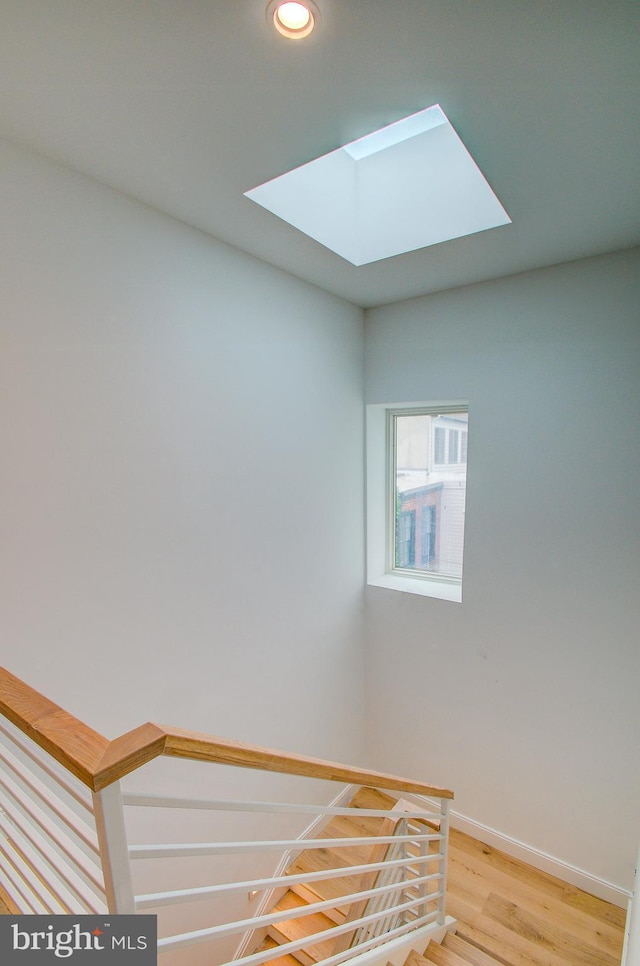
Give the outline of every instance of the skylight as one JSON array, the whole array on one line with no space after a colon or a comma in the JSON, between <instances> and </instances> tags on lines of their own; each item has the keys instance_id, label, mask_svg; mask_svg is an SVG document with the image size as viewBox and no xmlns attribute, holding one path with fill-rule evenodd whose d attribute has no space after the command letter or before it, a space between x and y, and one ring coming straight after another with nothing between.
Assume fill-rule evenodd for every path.
<instances>
[{"instance_id":1,"label":"skylight","mask_svg":"<svg viewBox=\"0 0 640 966\"><path fill-rule=\"evenodd\" d=\"M439 105L435 105L376 131L246 192L246 196L355 265L362 265L510 223L510 219Z\"/></svg>"}]
</instances>

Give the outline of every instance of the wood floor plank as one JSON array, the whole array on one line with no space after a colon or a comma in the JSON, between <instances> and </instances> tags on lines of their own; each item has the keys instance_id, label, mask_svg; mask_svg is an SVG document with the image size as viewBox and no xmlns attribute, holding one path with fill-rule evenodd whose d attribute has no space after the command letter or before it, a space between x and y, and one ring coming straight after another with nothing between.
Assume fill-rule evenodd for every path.
<instances>
[{"instance_id":1,"label":"wood floor plank","mask_svg":"<svg viewBox=\"0 0 640 966\"><path fill-rule=\"evenodd\" d=\"M540 945L515 932L496 919L473 910L471 915L463 916L453 897L448 904L448 913L458 920L456 932L463 938L469 940L494 957L500 957L511 966L563 966L567 966L566 960L555 952Z\"/></svg>"},{"instance_id":2,"label":"wood floor plank","mask_svg":"<svg viewBox=\"0 0 640 966\"><path fill-rule=\"evenodd\" d=\"M568 932L546 919L542 919L501 896L491 895L487 901L483 910L484 915L498 922L528 942L551 952L567 962L579 966L619 966L620 958L595 947L576 934Z\"/></svg>"},{"instance_id":3,"label":"wood floor plank","mask_svg":"<svg viewBox=\"0 0 640 966\"><path fill-rule=\"evenodd\" d=\"M626 922L626 910L620 907L577 889L564 899L565 904L582 911L601 922L605 922L619 930L624 930Z\"/></svg>"},{"instance_id":4,"label":"wood floor plank","mask_svg":"<svg viewBox=\"0 0 640 966\"><path fill-rule=\"evenodd\" d=\"M574 908L578 909L595 918L619 928L624 928L626 915L626 910L582 891L577 887L550 874L534 868L492 847L453 828L450 833L450 854L466 854L476 857L486 866L498 870L531 888Z\"/></svg>"},{"instance_id":5,"label":"wood floor plank","mask_svg":"<svg viewBox=\"0 0 640 966\"><path fill-rule=\"evenodd\" d=\"M454 908L459 909L464 908L467 914L462 916L463 919L470 919L472 922L476 917L481 915L483 906L489 896L477 893L472 888L464 886L464 883L453 883L449 882L447 890L447 912ZM457 913L455 918L461 918Z\"/></svg>"},{"instance_id":6,"label":"wood floor plank","mask_svg":"<svg viewBox=\"0 0 640 966\"><path fill-rule=\"evenodd\" d=\"M533 888L520 876L505 872L494 865L489 867L479 856L466 853L452 853L450 857L449 880L451 888L470 886L477 892L476 905L481 894L489 895L495 893L508 897L519 906L542 920L555 923L563 929L619 961L621 952L621 936L620 927L586 912L583 907L568 905L558 894L557 889L553 888L548 892L539 887Z\"/></svg>"},{"instance_id":7,"label":"wood floor plank","mask_svg":"<svg viewBox=\"0 0 640 966\"><path fill-rule=\"evenodd\" d=\"M518 881L526 884L528 889L540 891L546 895L555 896L560 902L564 899L569 891L578 891L574 887L511 856L456 830L452 830L450 838L450 853L457 855L463 854L478 859L488 874L494 869Z\"/></svg>"}]
</instances>

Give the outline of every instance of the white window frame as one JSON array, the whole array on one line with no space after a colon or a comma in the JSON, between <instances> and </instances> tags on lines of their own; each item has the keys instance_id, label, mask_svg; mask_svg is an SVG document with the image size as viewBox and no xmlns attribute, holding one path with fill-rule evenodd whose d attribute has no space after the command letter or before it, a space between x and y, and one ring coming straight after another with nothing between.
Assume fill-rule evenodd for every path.
<instances>
[{"instance_id":1,"label":"white window frame","mask_svg":"<svg viewBox=\"0 0 640 966\"><path fill-rule=\"evenodd\" d=\"M367 581L369 585L460 603L462 599L462 578L395 568L395 552L393 519L395 515L395 471L391 425L393 416L468 411L468 400L433 401L395 404L374 404L367 406L366 419L367 452L366 493L367 521Z\"/></svg>"}]
</instances>

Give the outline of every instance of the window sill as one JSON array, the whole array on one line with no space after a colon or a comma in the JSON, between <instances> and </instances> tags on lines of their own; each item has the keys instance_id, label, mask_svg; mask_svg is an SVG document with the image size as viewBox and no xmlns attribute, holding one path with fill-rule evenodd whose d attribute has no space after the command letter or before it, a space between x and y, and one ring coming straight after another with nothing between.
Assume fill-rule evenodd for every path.
<instances>
[{"instance_id":1,"label":"window sill","mask_svg":"<svg viewBox=\"0 0 640 966\"><path fill-rule=\"evenodd\" d=\"M368 580L369 585L388 589L460 603L462 602L462 585L460 581L434 580L427 578L418 578L388 573L377 578Z\"/></svg>"}]
</instances>

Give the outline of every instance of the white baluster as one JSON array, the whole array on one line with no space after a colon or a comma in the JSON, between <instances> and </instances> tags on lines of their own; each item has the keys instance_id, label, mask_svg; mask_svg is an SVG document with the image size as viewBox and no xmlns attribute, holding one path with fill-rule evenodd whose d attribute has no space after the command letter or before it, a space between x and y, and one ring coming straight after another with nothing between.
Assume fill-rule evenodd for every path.
<instances>
[{"instance_id":1,"label":"white baluster","mask_svg":"<svg viewBox=\"0 0 640 966\"><path fill-rule=\"evenodd\" d=\"M107 899L110 913L136 913L135 902L132 886L128 847L121 796L120 783L116 782L93 794L93 799L97 833L100 846Z\"/></svg>"}]
</instances>

